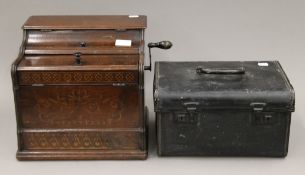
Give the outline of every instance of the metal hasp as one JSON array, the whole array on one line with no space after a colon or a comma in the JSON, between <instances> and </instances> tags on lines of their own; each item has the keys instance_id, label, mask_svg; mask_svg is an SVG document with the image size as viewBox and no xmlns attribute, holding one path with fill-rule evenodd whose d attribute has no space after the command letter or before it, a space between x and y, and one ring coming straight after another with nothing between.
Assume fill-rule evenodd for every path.
<instances>
[{"instance_id":1,"label":"metal hasp","mask_svg":"<svg viewBox=\"0 0 305 175\"><path fill-rule=\"evenodd\" d=\"M172 43L169 41L160 41L162 42L152 43L148 43L149 53L149 57L150 61L149 66L144 66L144 70L148 70L151 71L151 48L157 47L158 48L162 49L166 49L166 50L171 48L172 47Z\"/></svg>"}]
</instances>

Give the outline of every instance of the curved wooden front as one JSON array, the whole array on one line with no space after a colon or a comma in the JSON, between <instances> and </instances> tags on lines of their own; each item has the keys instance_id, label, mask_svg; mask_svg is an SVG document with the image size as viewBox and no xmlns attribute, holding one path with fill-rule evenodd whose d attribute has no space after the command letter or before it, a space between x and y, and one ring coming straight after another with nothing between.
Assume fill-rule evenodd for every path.
<instances>
[{"instance_id":1,"label":"curved wooden front","mask_svg":"<svg viewBox=\"0 0 305 175\"><path fill-rule=\"evenodd\" d=\"M20 87L18 104L20 111L20 117L22 128L26 128L37 129L42 128L46 129L69 128L143 128L143 116L140 116L139 97L139 93L138 86L128 86L122 87L85 85L81 86L74 85L66 86L43 86L39 87L31 86L24 86Z\"/></svg>"}]
</instances>

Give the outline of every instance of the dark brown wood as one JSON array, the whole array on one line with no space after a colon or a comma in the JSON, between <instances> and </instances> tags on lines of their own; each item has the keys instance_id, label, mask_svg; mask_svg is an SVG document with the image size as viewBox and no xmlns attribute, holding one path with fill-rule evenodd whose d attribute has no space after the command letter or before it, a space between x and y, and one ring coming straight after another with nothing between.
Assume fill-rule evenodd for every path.
<instances>
[{"instance_id":1,"label":"dark brown wood","mask_svg":"<svg viewBox=\"0 0 305 175\"><path fill-rule=\"evenodd\" d=\"M108 72L102 71L75 71L21 71L18 72L19 82L20 85L29 85L42 84L46 85L53 84L103 84L116 83L120 83L124 82L126 84L138 84L138 71L106 71Z\"/></svg>"},{"instance_id":2,"label":"dark brown wood","mask_svg":"<svg viewBox=\"0 0 305 175\"><path fill-rule=\"evenodd\" d=\"M144 47L144 29L146 25L146 16L136 18L124 16L34 16L28 19L24 26L24 39L18 57L12 66L12 75L17 121L18 144L17 159L22 160L71 160L94 159L145 159L147 155L147 142L146 113L144 109L144 83L143 79ZM115 39L131 40L133 44L129 47L121 47L115 46Z\"/></svg>"},{"instance_id":3,"label":"dark brown wood","mask_svg":"<svg viewBox=\"0 0 305 175\"><path fill-rule=\"evenodd\" d=\"M69 48L54 48L50 47L42 48L37 48L27 47L25 51L26 54L67 54L71 55L78 51L84 54L131 54L137 54L139 53L139 49L138 48L134 48L112 47L108 47L100 48L102 47L96 48L91 48L91 50L87 48L78 48L73 49Z\"/></svg>"},{"instance_id":4,"label":"dark brown wood","mask_svg":"<svg viewBox=\"0 0 305 175\"><path fill-rule=\"evenodd\" d=\"M25 29L56 29L54 30L61 29L141 29L146 28L147 24L146 23L146 16L142 16L137 17L125 15L120 15L112 16L103 15L105 16L33 16L28 19L25 23L23 27Z\"/></svg>"},{"instance_id":5,"label":"dark brown wood","mask_svg":"<svg viewBox=\"0 0 305 175\"><path fill-rule=\"evenodd\" d=\"M73 71L78 70L78 71L83 70L83 71L88 70L124 70L128 71L129 70L138 71L139 61L139 55L81 55L81 66L75 66L75 56L71 54L69 55L36 55L24 56L17 68L20 71L34 71L49 70L69 70Z\"/></svg>"},{"instance_id":6,"label":"dark brown wood","mask_svg":"<svg viewBox=\"0 0 305 175\"><path fill-rule=\"evenodd\" d=\"M139 143L139 138L141 137L141 133L139 132L127 130L117 131L106 131L96 130L84 132L74 132L68 131L60 131L52 133L50 132L36 132L27 131L23 132L24 144L25 149L30 150L38 150L36 149L45 150L55 150L59 149L64 150L117 150L126 150L139 149L142 143Z\"/></svg>"},{"instance_id":7,"label":"dark brown wood","mask_svg":"<svg viewBox=\"0 0 305 175\"><path fill-rule=\"evenodd\" d=\"M72 54L78 51L84 54L139 54L139 47L141 47L141 30L133 29L128 30L53 30L49 31L43 30L32 30L28 31L27 37L27 41L25 51L26 54ZM115 42L117 39L130 40L132 41L132 47L115 47Z\"/></svg>"},{"instance_id":8,"label":"dark brown wood","mask_svg":"<svg viewBox=\"0 0 305 175\"><path fill-rule=\"evenodd\" d=\"M139 106L137 86L123 87L104 86L72 85L68 86L60 85L55 86L40 86L36 87L26 86L20 89L20 100L19 104L21 113L20 117L23 129L29 129L33 128L42 129L57 129L61 128L72 129L72 128L97 129L101 130L106 129L125 129L127 128L140 129L142 125L142 118L139 114Z\"/></svg>"},{"instance_id":9,"label":"dark brown wood","mask_svg":"<svg viewBox=\"0 0 305 175\"><path fill-rule=\"evenodd\" d=\"M32 30L28 32L27 47L31 46L32 47L54 47L58 48L63 46L70 47L78 48L83 47L102 47L106 46L110 47L114 46L115 40L118 39L132 40L133 47L139 47L141 39L141 34L140 36L141 31L136 29L131 29L127 30L70 30L53 30L49 31L41 30ZM87 43L84 45L79 45L83 42Z\"/></svg>"}]
</instances>

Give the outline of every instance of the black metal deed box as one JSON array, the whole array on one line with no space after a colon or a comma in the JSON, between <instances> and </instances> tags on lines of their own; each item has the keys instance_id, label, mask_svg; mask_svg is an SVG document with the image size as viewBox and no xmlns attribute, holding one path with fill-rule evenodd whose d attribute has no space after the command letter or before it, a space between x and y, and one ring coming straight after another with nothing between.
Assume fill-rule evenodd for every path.
<instances>
[{"instance_id":1,"label":"black metal deed box","mask_svg":"<svg viewBox=\"0 0 305 175\"><path fill-rule=\"evenodd\" d=\"M253 61L249 62L157 62L155 66L154 89L154 101L157 124L158 154L162 156L260 156L283 157L287 155L288 147L291 114L294 110L294 90L278 61L270 61L258 62Z\"/></svg>"}]
</instances>

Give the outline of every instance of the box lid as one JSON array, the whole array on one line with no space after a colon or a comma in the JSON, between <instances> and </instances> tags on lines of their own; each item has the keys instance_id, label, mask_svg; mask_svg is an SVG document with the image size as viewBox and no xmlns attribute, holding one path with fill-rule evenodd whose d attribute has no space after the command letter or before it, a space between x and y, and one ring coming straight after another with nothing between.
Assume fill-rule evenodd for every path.
<instances>
[{"instance_id":1,"label":"box lid","mask_svg":"<svg viewBox=\"0 0 305 175\"><path fill-rule=\"evenodd\" d=\"M32 16L27 20L23 26L24 29L129 29L146 28L147 24L146 23L146 16L140 15L105 15L97 16L89 15L87 16Z\"/></svg>"},{"instance_id":2,"label":"box lid","mask_svg":"<svg viewBox=\"0 0 305 175\"><path fill-rule=\"evenodd\" d=\"M144 42L144 34L141 30L146 27L146 16L140 16L136 15L130 16L126 15L117 16L105 15L103 16L33 16L28 19L24 25L24 29L27 29L25 40L25 48L24 53L29 55L36 54L36 55L43 54L73 54L80 51L83 54L138 54L143 52Z\"/></svg>"},{"instance_id":3,"label":"box lid","mask_svg":"<svg viewBox=\"0 0 305 175\"><path fill-rule=\"evenodd\" d=\"M265 110L271 110L294 111L294 91L278 61L264 61L262 62L252 61L246 62L157 62L155 68L154 97L156 111L161 110L169 110L186 109L191 106L196 106L196 108L207 108L205 109L222 108L255 109L261 108Z\"/></svg>"}]
</instances>

